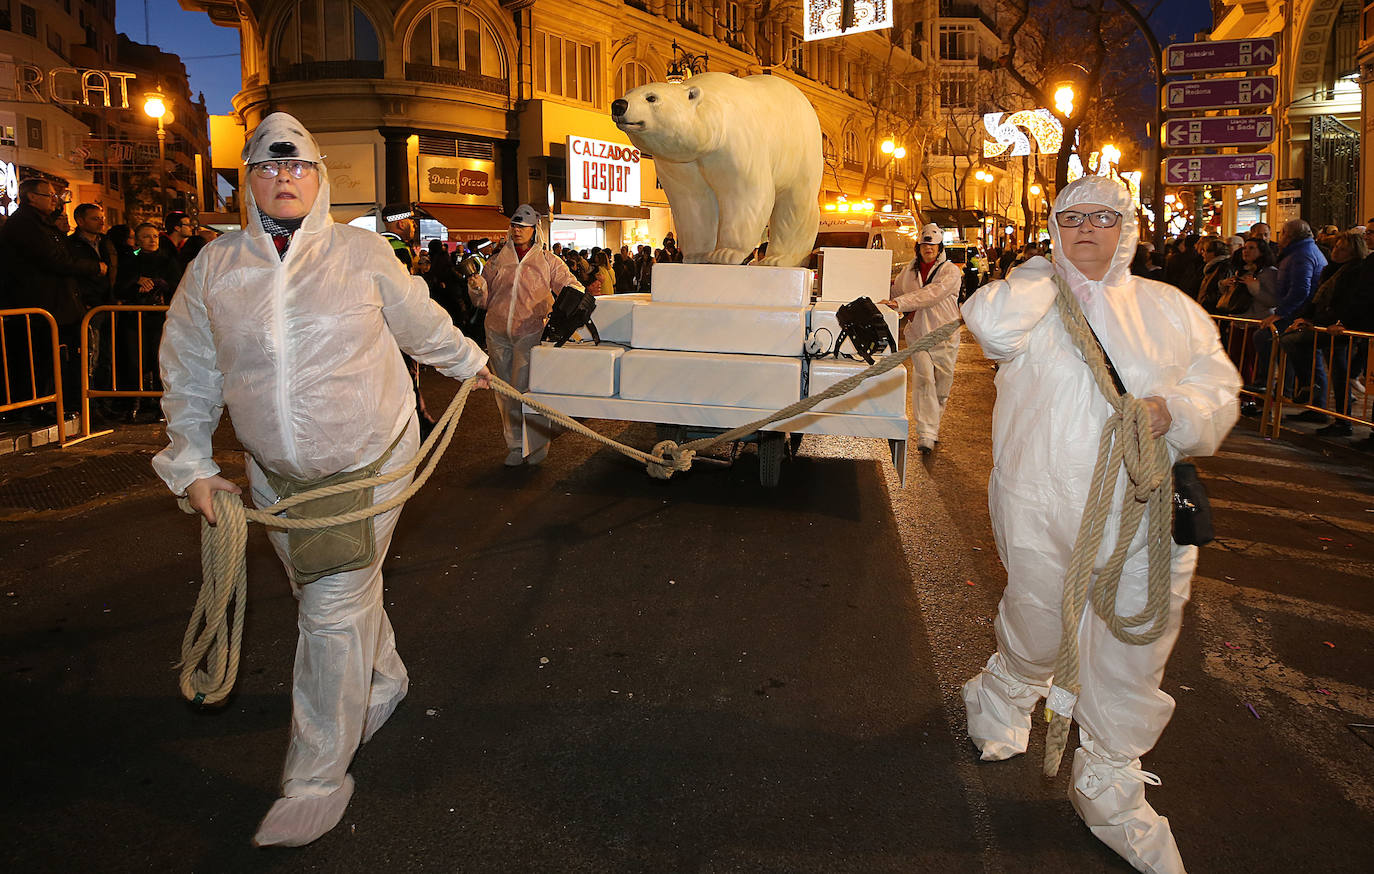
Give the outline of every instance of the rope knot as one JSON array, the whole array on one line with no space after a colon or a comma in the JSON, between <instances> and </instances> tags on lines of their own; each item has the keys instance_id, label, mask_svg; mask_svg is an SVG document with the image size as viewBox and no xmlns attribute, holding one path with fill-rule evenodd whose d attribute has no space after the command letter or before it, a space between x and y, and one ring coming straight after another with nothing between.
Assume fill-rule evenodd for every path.
<instances>
[{"instance_id":1,"label":"rope knot","mask_svg":"<svg viewBox=\"0 0 1374 874\"><path fill-rule=\"evenodd\" d=\"M664 440L656 444L651 452L655 460L648 463L648 473L654 478L665 480L669 479L674 472L685 472L690 469L695 455L695 451L681 447L673 440Z\"/></svg>"}]
</instances>

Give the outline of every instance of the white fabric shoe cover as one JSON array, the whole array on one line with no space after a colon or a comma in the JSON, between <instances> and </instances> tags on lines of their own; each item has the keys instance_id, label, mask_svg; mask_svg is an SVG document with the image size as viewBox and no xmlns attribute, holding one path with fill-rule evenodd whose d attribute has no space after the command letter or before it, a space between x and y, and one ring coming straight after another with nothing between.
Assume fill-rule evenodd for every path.
<instances>
[{"instance_id":1,"label":"white fabric shoe cover","mask_svg":"<svg viewBox=\"0 0 1374 874\"><path fill-rule=\"evenodd\" d=\"M524 462L523 450L519 448L509 450L503 465L510 467L521 466Z\"/></svg>"},{"instance_id":2,"label":"white fabric shoe cover","mask_svg":"<svg viewBox=\"0 0 1374 874\"><path fill-rule=\"evenodd\" d=\"M983 671L963 685L962 694L966 709L968 736L980 752L982 761L1001 761L1023 753L1027 750L1032 722L1032 712L1041 698L1048 694L1049 686L1029 683L1013 675L1004 665L999 653L994 652Z\"/></svg>"},{"instance_id":3,"label":"white fabric shoe cover","mask_svg":"<svg viewBox=\"0 0 1374 874\"><path fill-rule=\"evenodd\" d=\"M386 702L369 706L365 720L361 743L367 743L376 732L382 727L397 708L408 692L408 677L399 693Z\"/></svg>"},{"instance_id":4,"label":"white fabric shoe cover","mask_svg":"<svg viewBox=\"0 0 1374 874\"><path fill-rule=\"evenodd\" d=\"M540 464L546 459L548 452L548 444L546 443L531 453L526 460L526 463L531 466L536 466Z\"/></svg>"},{"instance_id":5,"label":"white fabric shoe cover","mask_svg":"<svg viewBox=\"0 0 1374 874\"><path fill-rule=\"evenodd\" d=\"M340 787L330 794L323 796L297 796L280 798L270 808L253 839L253 844L258 847L273 846L297 847L307 845L327 833L338 824L353 794L354 779L346 774Z\"/></svg>"},{"instance_id":6,"label":"white fabric shoe cover","mask_svg":"<svg viewBox=\"0 0 1374 874\"><path fill-rule=\"evenodd\" d=\"M1149 874L1187 874L1166 818L1159 815L1145 800L1144 784L1160 785L1159 777L1140 769L1140 759L1128 760L1101 754L1090 738L1082 737L1080 726L1080 747L1075 751L1069 797L1074 808L1093 834L1139 871Z\"/></svg>"}]
</instances>

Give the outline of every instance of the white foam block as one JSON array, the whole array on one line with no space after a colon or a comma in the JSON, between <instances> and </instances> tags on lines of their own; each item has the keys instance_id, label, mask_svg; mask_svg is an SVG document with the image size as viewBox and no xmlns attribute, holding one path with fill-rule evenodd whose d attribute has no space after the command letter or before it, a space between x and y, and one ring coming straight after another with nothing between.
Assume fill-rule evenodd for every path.
<instances>
[{"instance_id":1,"label":"white foam block","mask_svg":"<svg viewBox=\"0 0 1374 874\"><path fill-rule=\"evenodd\" d=\"M621 362L620 397L624 399L689 404L778 409L800 399L802 364L799 358L683 352L641 349L636 348L626 352Z\"/></svg>"},{"instance_id":2,"label":"white foam block","mask_svg":"<svg viewBox=\"0 0 1374 874\"><path fill-rule=\"evenodd\" d=\"M813 409L820 412L853 414L870 416L903 417L906 411L906 370L899 366L879 376L866 380L848 394L822 402ZM865 362L814 359L809 362L809 397L816 396L840 381L869 367Z\"/></svg>"},{"instance_id":3,"label":"white foam block","mask_svg":"<svg viewBox=\"0 0 1374 874\"><path fill-rule=\"evenodd\" d=\"M604 295L596 298L596 306L592 316L592 321L603 341L614 343L630 344L633 313L637 306L648 301L651 296L646 293ZM580 331L577 336L580 340L586 335L586 331Z\"/></svg>"},{"instance_id":4,"label":"white foam block","mask_svg":"<svg viewBox=\"0 0 1374 874\"><path fill-rule=\"evenodd\" d=\"M534 392L597 397L612 397L618 394L620 363L626 350L621 346L568 344L558 348L548 343L532 348L530 364L530 390Z\"/></svg>"},{"instance_id":5,"label":"white foam block","mask_svg":"<svg viewBox=\"0 0 1374 874\"><path fill-rule=\"evenodd\" d=\"M635 348L783 356L800 356L805 335L806 313L802 308L774 308L651 302L634 308L631 345Z\"/></svg>"},{"instance_id":6,"label":"white foam block","mask_svg":"<svg viewBox=\"0 0 1374 874\"><path fill-rule=\"evenodd\" d=\"M822 247L822 255L820 277L820 299L847 302L859 296L869 296L876 300L887 299L892 281L893 252L888 249L869 249Z\"/></svg>"},{"instance_id":7,"label":"white foam block","mask_svg":"<svg viewBox=\"0 0 1374 874\"><path fill-rule=\"evenodd\" d=\"M816 337L826 352L833 351L834 342L839 337L840 329L836 316L836 310L847 301L829 301L821 300L808 310L808 337L816 335L819 329L826 329ZM892 333L894 341L899 339L900 313L885 306L880 306L879 310ZM844 354L853 355L858 354L851 341L847 337L840 351Z\"/></svg>"},{"instance_id":8,"label":"white foam block","mask_svg":"<svg viewBox=\"0 0 1374 874\"><path fill-rule=\"evenodd\" d=\"M790 268L766 266L660 263L652 267L652 298L655 302L740 305L788 308L803 308L810 298L811 272L804 268Z\"/></svg>"}]
</instances>

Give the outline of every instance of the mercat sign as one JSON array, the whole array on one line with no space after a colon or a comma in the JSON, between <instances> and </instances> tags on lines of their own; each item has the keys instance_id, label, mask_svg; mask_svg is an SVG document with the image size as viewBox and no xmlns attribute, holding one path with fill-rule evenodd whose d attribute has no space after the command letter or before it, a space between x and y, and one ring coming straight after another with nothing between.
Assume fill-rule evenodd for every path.
<instances>
[{"instance_id":1,"label":"mercat sign","mask_svg":"<svg viewBox=\"0 0 1374 874\"><path fill-rule=\"evenodd\" d=\"M21 101L53 103L63 105L129 109L129 80L137 78L137 73L64 67L47 70L32 64L14 64L13 89L0 77L0 96Z\"/></svg>"}]
</instances>

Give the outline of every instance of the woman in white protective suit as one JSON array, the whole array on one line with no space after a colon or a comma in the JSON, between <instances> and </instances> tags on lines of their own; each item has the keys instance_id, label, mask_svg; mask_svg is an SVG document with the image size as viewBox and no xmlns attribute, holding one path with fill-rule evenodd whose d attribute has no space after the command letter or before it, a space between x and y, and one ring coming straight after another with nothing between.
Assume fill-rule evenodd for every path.
<instances>
[{"instance_id":1,"label":"woman in white protective suit","mask_svg":"<svg viewBox=\"0 0 1374 874\"><path fill-rule=\"evenodd\" d=\"M327 176L315 139L291 115L273 112L260 124L242 151L248 174L247 227L209 244L192 264L172 301L159 353L169 445L154 458L154 467L166 484L214 524L213 491L242 492L221 475L212 457L211 437L225 408L244 448L254 503L260 508L315 484L395 469L413 457L419 443L414 397L402 351L452 377L487 379L484 355L430 298L423 278L410 276L381 236L331 220ZM267 813L254 839L255 844L299 846L313 841L338 824L354 788L347 770L359 743L370 739L407 693L408 681L383 604L382 564L400 508L393 509L353 532L346 556L328 538L305 542L280 531L268 533L299 601L291 732L280 798ZM406 490L410 477L378 488L362 505L382 502Z\"/></svg>"},{"instance_id":2,"label":"woman in white protective suit","mask_svg":"<svg viewBox=\"0 0 1374 874\"><path fill-rule=\"evenodd\" d=\"M1061 636L1061 601L1066 571L1084 509L1102 429L1112 410L1057 313L1055 274L1065 279L1128 391L1149 406L1152 435L1165 437L1171 459L1213 454L1237 419L1240 376L1220 346L1216 327L1200 307L1172 286L1130 275L1129 267L1137 242L1137 222L1127 190L1115 180L1091 175L1068 185L1056 198L1050 230L1056 260L1035 257L972 296L962 307L967 324L988 357L999 363L993 425L994 465L989 484L989 506L998 549L1009 578L994 624L998 648L982 671L963 686L969 736L987 762L1025 753L1036 703L1048 694ZM1078 631L1081 691L1072 713L1080 728L1080 745L1074 755L1069 799L1094 834L1142 872L1182 872L1184 868L1167 822L1144 799L1144 783L1158 785L1159 779L1141 769L1140 757L1153 747L1170 718L1175 702L1158 687L1189 595L1198 549L1170 544L1170 605L1167 630L1150 644L1132 645L1119 641L1090 607ZM1116 603L1118 616L1136 615L1147 602L1146 522L1130 545ZM1100 569L1115 543L1125 472L1119 478L1096 567Z\"/></svg>"},{"instance_id":3,"label":"woman in white protective suit","mask_svg":"<svg viewBox=\"0 0 1374 874\"><path fill-rule=\"evenodd\" d=\"M528 391L531 350L539 343L555 297L565 286L584 288L560 258L552 253L539 235L539 213L526 203L513 212L506 244L486 263L482 273L468 281L476 306L486 306L485 331L493 373L522 392ZM514 467L526 463L537 466L545 459L551 434L546 425L528 427L529 456L525 456L522 440L523 412L519 401L497 394L496 399L508 452L504 465Z\"/></svg>"},{"instance_id":4,"label":"woman in white protective suit","mask_svg":"<svg viewBox=\"0 0 1374 874\"><path fill-rule=\"evenodd\" d=\"M903 333L907 343L912 344L929 332L959 318L958 296L962 281L962 270L945 259L942 232L938 225L930 223L920 230L918 254L897 277L893 289L894 297L880 303L912 316ZM912 359L912 405L919 453L930 454L938 441L940 421L950 393L959 346L959 335L956 331L951 337L928 350L916 354Z\"/></svg>"}]
</instances>

